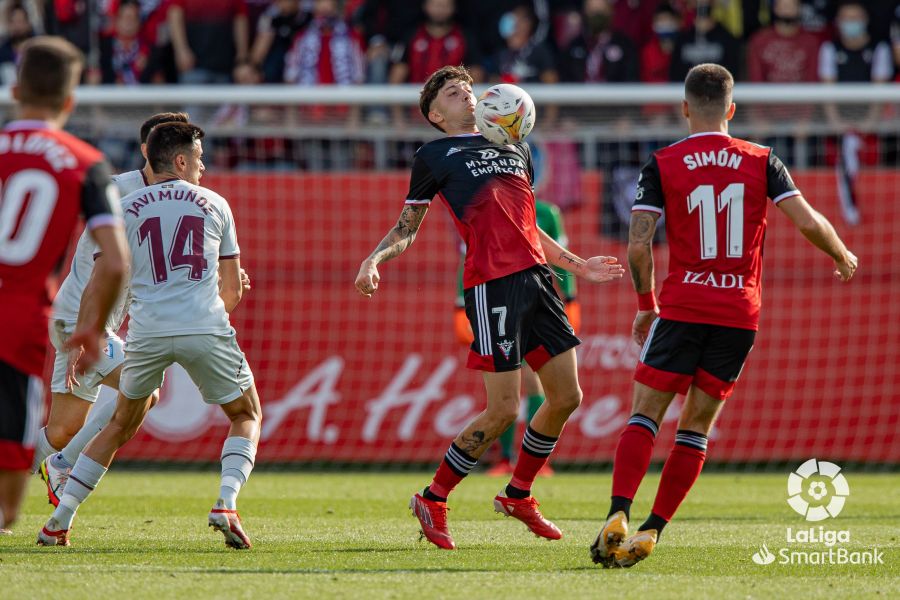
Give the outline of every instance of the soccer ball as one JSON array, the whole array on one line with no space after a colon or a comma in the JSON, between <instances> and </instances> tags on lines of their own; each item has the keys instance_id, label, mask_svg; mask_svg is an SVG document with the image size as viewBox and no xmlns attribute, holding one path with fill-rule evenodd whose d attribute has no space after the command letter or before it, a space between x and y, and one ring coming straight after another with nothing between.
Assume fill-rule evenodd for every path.
<instances>
[{"instance_id":1,"label":"soccer ball","mask_svg":"<svg viewBox=\"0 0 900 600\"><path fill-rule=\"evenodd\" d=\"M533 101L527 92L518 86L507 84L499 84L491 87L481 95L475 108L475 115L476 125L480 133L487 139L495 144L502 145L512 144L524 140L535 126L535 109Z\"/></svg>"}]
</instances>

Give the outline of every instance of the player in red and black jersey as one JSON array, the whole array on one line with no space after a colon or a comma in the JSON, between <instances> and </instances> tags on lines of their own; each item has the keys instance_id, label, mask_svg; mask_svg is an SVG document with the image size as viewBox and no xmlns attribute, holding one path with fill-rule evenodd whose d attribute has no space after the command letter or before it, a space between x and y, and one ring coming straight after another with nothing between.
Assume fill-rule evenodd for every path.
<instances>
[{"instance_id":1,"label":"player in red and black jersey","mask_svg":"<svg viewBox=\"0 0 900 600\"><path fill-rule=\"evenodd\" d=\"M536 226L531 155L526 143L497 147L478 134L474 118L475 101L468 72L463 67L444 67L432 75L420 95L420 109L429 122L448 136L422 146L415 156L406 204L396 225L361 266L355 284L361 295L372 296L379 286L378 264L400 255L412 242L434 196L438 195L449 210L466 247L464 278L466 310L474 335L467 366L482 370L488 399L485 410L468 424L450 446L431 484L411 499L411 506L428 540L444 549L456 547L446 524L446 497L474 466L481 455L518 416L522 360L526 360L542 381L547 399L530 422L510 485L494 499L495 510L523 521L535 534L555 540L562 536L558 528L542 516L530 491L535 475L546 462L570 414L578 407L582 395L577 379L575 347L579 342L568 321L563 304L554 290L548 262L597 283L620 279L624 268L611 257L580 258L567 251Z\"/></svg>"},{"instance_id":2,"label":"player in red and black jersey","mask_svg":"<svg viewBox=\"0 0 900 600\"><path fill-rule=\"evenodd\" d=\"M60 264L81 214L105 258L102 267L95 270L96 305L82 307L81 326L70 336L72 348L84 347L84 364L95 361L99 353L99 342L126 270L127 257L116 190L111 182L110 169L97 149L60 130L74 107L73 90L81 75L83 60L80 52L63 38L39 37L26 42L19 65L18 84L13 89L20 119L7 124L0 133L0 329L4 333L0 352L0 527L11 525L17 515L43 410L43 388L41 380L47 345L47 323L50 305L48 277Z\"/></svg>"},{"instance_id":3,"label":"player in red and black jersey","mask_svg":"<svg viewBox=\"0 0 900 600\"><path fill-rule=\"evenodd\" d=\"M810 242L829 255L835 262L835 277L848 282L857 267L857 260L839 238L831 224L805 201L781 161L767 148L728 136L728 123L736 110L732 101L733 77L723 66L706 64L693 68L686 77L683 113L688 120L691 136L654 153L642 171L633 207L628 253L639 309L631 331L636 342L643 347L636 371L632 415L620 439L615 456L611 506L607 520L591 550L594 561L608 567L630 567L647 556L700 473L705 459L709 432L725 401L731 394L753 344L760 315L762 253L769 201L783 211ZM649 465L659 425L675 393L686 394L674 446L666 462L650 517L628 538L629 506ZM658 309L654 292L652 245L657 219L665 213L670 256L669 271L663 285Z\"/></svg>"}]
</instances>

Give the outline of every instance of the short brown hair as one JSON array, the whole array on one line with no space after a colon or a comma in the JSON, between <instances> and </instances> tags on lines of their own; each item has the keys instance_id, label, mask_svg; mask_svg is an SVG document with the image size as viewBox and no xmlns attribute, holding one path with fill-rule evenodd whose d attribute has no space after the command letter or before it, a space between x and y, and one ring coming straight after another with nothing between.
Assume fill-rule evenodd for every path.
<instances>
[{"instance_id":1,"label":"short brown hair","mask_svg":"<svg viewBox=\"0 0 900 600\"><path fill-rule=\"evenodd\" d=\"M171 168L176 157L180 154L190 154L195 141L202 140L205 134L203 130L195 124L178 122L167 122L156 126L151 131L147 140L147 158L153 173L161 173Z\"/></svg>"},{"instance_id":2,"label":"short brown hair","mask_svg":"<svg viewBox=\"0 0 900 600\"><path fill-rule=\"evenodd\" d=\"M465 66L445 66L432 74L421 90L419 104L422 113L428 123L437 129L443 131L439 126L431 121L428 116L431 109L432 103L437 96L439 92L448 81L461 81L471 85L474 81Z\"/></svg>"},{"instance_id":3,"label":"short brown hair","mask_svg":"<svg viewBox=\"0 0 900 600\"><path fill-rule=\"evenodd\" d=\"M705 118L713 119L724 118L727 113L732 102L734 79L731 73L723 66L711 63L705 63L693 67L686 76L685 83L685 96L691 108Z\"/></svg>"},{"instance_id":4,"label":"short brown hair","mask_svg":"<svg viewBox=\"0 0 900 600\"><path fill-rule=\"evenodd\" d=\"M160 124L174 122L185 123L189 123L189 117L187 113L183 112L166 112L155 114L149 118L141 125L140 132L140 140L142 144L147 142L149 135L153 128Z\"/></svg>"},{"instance_id":5,"label":"short brown hair","mask_svg":"<svg viewBox=\"0 0 900 600\"><path fill-rule=\"evenodd\" d=\"M28 40L23 44L17 76L18 100L21 105L36 106L61 111L81 76L84 60L82 52L70 42L58 36L38 36Z\"/></svg>"}]
</instances>

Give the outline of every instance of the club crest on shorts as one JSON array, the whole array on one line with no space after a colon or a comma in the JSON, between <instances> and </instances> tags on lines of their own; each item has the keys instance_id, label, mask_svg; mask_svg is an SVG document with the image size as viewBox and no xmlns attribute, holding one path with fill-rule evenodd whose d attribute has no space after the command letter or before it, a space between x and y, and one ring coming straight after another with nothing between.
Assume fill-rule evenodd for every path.
<instances>
[{"instance_id":1,"label":"club crest on shorts","mask_svg":"<svg viewBox=\"0 0 900 600\"><path fill-rule=\"evenodd\" d=\"M106 348L105 353L109 358L113 358L114 356L114 348L112 342L108 342Z\"/></svg>"},{"instance_id":2,"label":"club crest on shorts","mask_svg":"<svg viewBox=\"0 0 900 600\"><path fill-rule=\"evenodd\" d=\"M503 340L497 343L498 347L504 355L506 359L509 359L511 351L515 343L514 341L508 340Z\"/></svg>"}]
</instances>

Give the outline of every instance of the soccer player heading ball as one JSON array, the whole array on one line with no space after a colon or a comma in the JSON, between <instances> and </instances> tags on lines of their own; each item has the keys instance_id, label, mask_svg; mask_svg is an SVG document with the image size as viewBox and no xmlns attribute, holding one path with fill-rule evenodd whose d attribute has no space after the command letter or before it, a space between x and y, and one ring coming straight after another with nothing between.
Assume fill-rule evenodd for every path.
<instances>
[{"instance_id":1,"label":"soccer player heading ball","mask_svg":"<svg viewBox=\"0 0 900 600\"><path fill-rule=\"evenodd\" d=\"M500 147L487 141L475 128L475 98L471 89L472 80L465 68L447 66L434 73L421 91L420 108L427 121L447 136L424 145L415 154L409 192L398 222L361 266L354 285L363 296L371 297L380 285L379 264L398 256L410 246L434 196L439 195L450 211L466 247L464 278L466 312L475 336L469 352L468 366L482 371L488 400L484 411L472 420L452 442L430 485L412 497L410 505L427 539L442 549L456 548L447 526L447 496L469 472L492 442L516 419L520 398L520 370L523 359L536 371L546 391L546 400L529 424L511 482L494 500L495 510L523 521L534 534L558 540L562 532L542 516L530 491L536 475L548 459L567 420L583 398L577 379L575 347L579 344L552 283L553 275L547 263L566 269L590 281L600 283L621 279L624 270L614 257L599 256L585 260L564 249L536 226L531 154L525 142Z\"/></svg>"},{"instance_id":2,"label":"soccer player heading ball","mask_svg":"<svg viewBox=\"0 0 900 600\"><path fill-rule=\"evenodd\" d=\"M593 561L607 567L629 567L647 557L698 477L706 457L708 435L719 412L732 391L755 340L760 315L762 252L769 198L787 216L808 240L835 260L835 277L848 282L857 268L857 259L844 245L829 222L806 202L785 167L769 148L728 136L728 124L736 110L732 101L733 77L723 66L703 64L693 68L686 77L683 113L689 122L690 136L653 154L641 172L632 213L628 251L628 258L639 307L632 329L634 340L643 347L635 375L632 415L618 443L614 465L611 506L606 522L591 549ZM675 393L686 394L674 446L667 458L650 517L628 538L629 507L648 467L659 425ZM669 270L662 289L659 309L655 300L652 243L657 220L665 212L670 257Z\"/></svg>"}]
</instances>

